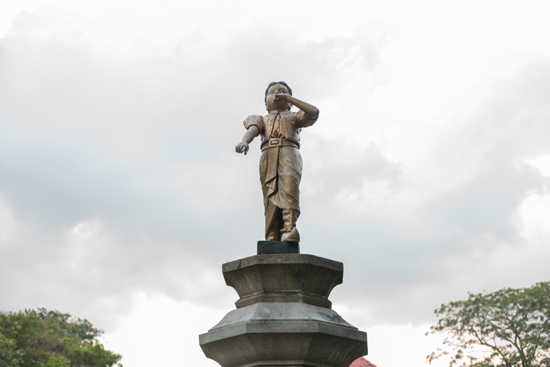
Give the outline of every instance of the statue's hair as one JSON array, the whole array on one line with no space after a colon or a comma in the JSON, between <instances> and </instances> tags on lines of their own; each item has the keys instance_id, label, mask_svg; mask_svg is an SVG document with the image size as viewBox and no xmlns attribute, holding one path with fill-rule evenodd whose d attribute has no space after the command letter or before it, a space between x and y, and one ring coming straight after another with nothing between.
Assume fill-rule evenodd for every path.
<instances>
[{"instance_id":1,"label":"statue's hair","mask_svg":"<svg viewBox=\"0 0 550 367\"><path fill-rule=\"evenodd\" d=\"M292 90L288 84L286 82L282 81L277 81L279 82L271 82L268 86L265 92L265 96L264 101L265 103L267 98L267 94L268 92L270 87L276 84L281 84L285 86L289 91L289 93L292 97Z\"/></svg>"}]
</instances>

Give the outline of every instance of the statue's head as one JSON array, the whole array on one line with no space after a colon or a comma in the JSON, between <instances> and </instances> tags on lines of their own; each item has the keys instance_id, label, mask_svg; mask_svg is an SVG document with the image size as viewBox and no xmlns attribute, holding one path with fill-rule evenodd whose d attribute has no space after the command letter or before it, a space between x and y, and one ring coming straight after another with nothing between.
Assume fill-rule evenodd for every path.
<instances>
[{"instance_id":1,"label":"statue's head","mask_svg":"<svg viewBox=\"0 0 550 367\"><path fill-rule=\"evenodd\" d=\"M285 81L279 81L277 82L271 82L268 86L265 92L265 96L264 101L265 101L267 110L270 111L274 109L283 110L290 110L291 106L289 102L281 100L278 101L273 98L278 94L288 94L292 96L292 90Z\"/></svg>"}]
</instances>

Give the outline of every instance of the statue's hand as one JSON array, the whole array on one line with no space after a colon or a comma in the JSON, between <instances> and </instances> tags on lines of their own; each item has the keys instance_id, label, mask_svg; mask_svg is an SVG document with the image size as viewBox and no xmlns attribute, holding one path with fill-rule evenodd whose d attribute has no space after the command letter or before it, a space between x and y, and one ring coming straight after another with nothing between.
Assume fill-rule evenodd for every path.
<instances>
[{"instance_id":1,"label":"statue's hand","mask_svg":"<svg viewBox=\"0 0 550 367\"><path fill-rule=\"evenodd\" d=\"M275 94L273 98L274 98L275 101L280 101L278 100L287 101L289 100L287 99L291 96L287 94Z\"/></svg>"},{"instance_id":2,"label":"statue's hand","mask_svg":"<svg viewBox=\"0 0 550 367\"><path fill-rule=\"evenodd\" d=\"M244 155L246 155L249 149L249 145L247 143L241 142L235 148L237 153L244 153Z\"/></svg>"}]
</instances>

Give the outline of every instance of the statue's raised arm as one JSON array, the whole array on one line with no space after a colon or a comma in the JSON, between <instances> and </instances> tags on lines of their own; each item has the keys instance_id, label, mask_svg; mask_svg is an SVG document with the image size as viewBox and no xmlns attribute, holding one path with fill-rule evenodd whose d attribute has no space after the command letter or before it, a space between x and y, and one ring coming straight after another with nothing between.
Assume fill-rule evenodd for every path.
<instances>
[{"instance_id":1,"label":"statue's raised arm","mask_svg":"<svg viewBox=\"0 0 550 367\"><path fill-rule=\"evenodd\" d=\"M243 123L247 130L241 141L236 147L236 152L246 154L249 149L249 145L259 134L261 138L260 178L264 200L265 226L265 237L267 241L276 241L299 242L300 237L295 225L300 214L299 197L299 188L302 171L302 160L300 152L300 132L303 127L311 126L317 121L319 114L319 108L292 96L292 89L283 81L270 83L265 93L265 102L268 114L264 116L254 115L247 117ZM292 104L301 110L296 113L291 111Z\"/></svg>"}]
</instances>

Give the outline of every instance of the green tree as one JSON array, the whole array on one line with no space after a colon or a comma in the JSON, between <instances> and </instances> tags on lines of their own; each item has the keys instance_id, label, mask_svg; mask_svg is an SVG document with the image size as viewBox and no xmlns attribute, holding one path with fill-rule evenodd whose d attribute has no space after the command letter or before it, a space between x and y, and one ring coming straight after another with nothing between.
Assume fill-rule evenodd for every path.
<instances>
[{"instance_id":1,"label":"green tree","mask_svg":"<svg viewBox=\"0 0 550 367\"><path fill-rule=\"evenodd\" d=\"M0 367L20 367L21 359L19 355L16 350L16 345L14 340L6 338L0 331Z\"/></svg>"},{"instance_id":2,"label":"green tree","mask_svg":"<svg viewBox=\"0 0 550 367\"><path fill-rule=\"evenodd\" d=\"M79 367L110 367L118 363L121 356L105 349L99 340L103 332L95 327L87 320L73 317L71 315L40 308L36 310L28 310L16 312L0 312L0 367L60 367L64 366Z\"/></svg>"},{"instance_id":3,"label":"green tree","mask_svg":"<svg viewBox=\"0 0 550 367\"><path fill-rule=\"evenodd\" d=\"M443 305L434 311L439 320L436 325L431 327L431 333L445 332L448 336L442 343L451 348L452 352L440 350L427 356L429 363L444 355L450 355L450 366L491 367L550 367L550 282L540 282L529 288L514 289L508 288L491 293L469 294L468 299Z\"/></svg>"}]
</instances>

